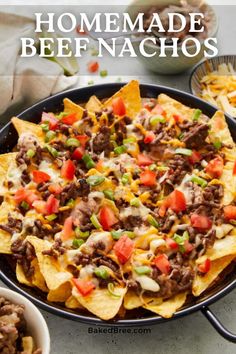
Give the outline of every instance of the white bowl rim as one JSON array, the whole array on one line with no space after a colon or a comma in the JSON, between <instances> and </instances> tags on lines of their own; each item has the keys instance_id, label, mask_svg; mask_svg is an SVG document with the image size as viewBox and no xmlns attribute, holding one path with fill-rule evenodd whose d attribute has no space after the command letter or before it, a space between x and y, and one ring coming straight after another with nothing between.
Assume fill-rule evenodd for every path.
<instances>
[{"instance_id":1,"label":"white bowl rim","mask_svg":"<svg viewBox=\"0 0 236 354\"><path fill-rule=\"evenodd\" d=\"M22 295L17 292L7 288L1 286L0 289L0 296L2 296L8 300L12 302L20 305L21 304L27 306L28 309L37 316L37 320L41 322L42 326L45 345L43 349L42 354L49 354L50 352L50 336L47 324L44 318L41 313L38 309L32 302ZM12 298L8 298L9 295Z\"/></svg>"}]
</instances>

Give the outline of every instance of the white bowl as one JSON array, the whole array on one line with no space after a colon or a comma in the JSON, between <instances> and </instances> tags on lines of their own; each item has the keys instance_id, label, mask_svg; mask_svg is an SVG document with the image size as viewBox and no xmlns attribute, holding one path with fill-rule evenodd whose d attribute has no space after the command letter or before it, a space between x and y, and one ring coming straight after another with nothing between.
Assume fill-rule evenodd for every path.
<instances>
[{"instance_id":1,"label":"white bowl","mask_svg":"<svg viewBox=\"0 0 236 354\"><path fill-rule=\"evenodd\" d=\"M15 304L20 304L25 306L24 316L27 324L27 329L29 333L33 338L36 344L37 348L41 348L43 354L50 354L50 340L49 331L46 322L43 317L39 310L37 309L35 305L26 298L14 291L4 288L0 287L0 295Z\"/></svg>"}]
</instances>

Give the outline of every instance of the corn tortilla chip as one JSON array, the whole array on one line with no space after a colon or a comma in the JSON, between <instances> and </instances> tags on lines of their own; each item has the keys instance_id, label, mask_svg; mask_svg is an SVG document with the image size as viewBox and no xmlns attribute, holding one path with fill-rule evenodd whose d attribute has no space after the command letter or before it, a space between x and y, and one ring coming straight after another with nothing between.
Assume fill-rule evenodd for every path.
<instances>
[{"instance_id":1,"label":"corn tortilla chip","mask_svg":"<svg viewBox=\"0 0 236 354\"><path fill-rule=\"evenodd\" d=\"M198 296L208 288L209 286L225 268L232 262L235 257L235 255L229 255L231 256L226 256L219 259L214 260L211 264L211 268L207 274L203 276L196 274L195 279L194 277L193 283L192 292L194 296Z\"/></svg>"},{"instance_id":2,"label":"corn tortilla chip","mask_svg":"<svg viewBox=\"0 0 236 354\"><path fill-rule=\"evenodd\" d=\"M139 85L138 81L134 80L133 80L123 87L104 103L104 107L106 108L111 106L112 105L112 101L114 98L121 97L124 101L126 108L126 115L131 118L133 118L140 112L141 108L141 101Z\"/></svg>"},{"instance_id":3,"label":"corn tortilla chip","mask_svg":"<svg viewBox=\"0 0 236 354\"><path fill-rule=\"evenodd\" d=\"M124 299L124 305L125 309L130 310L140 307L143 305L143 302L140 296L139 296L133 291L130 290L125 294Z\"/></svg>"},{"instance_id":4,"label":"corn tortilla chip","mask_svg":"<svg viewBox=\"0 0 236 354\"><path fill-rule=\"evenodd\" d=\"M24 133L30 133L38 138L39 141L43 146L44 142L44 135L40 125L36 124L26 121L20 119L16 117L13 117L11 120L19 136L20 136Z\"/></svg>"},{"instance_id":5,"label":"corn tortilla chip","mask_svg":"<svg viewBox=\"0 0 236 354\"><path fill-rule=\"evenodd\" d=\"M14 162L16 157L17 153L11 152L13 153L8 153L0 155L0 189L1 193L6 191L6 189L3 185L4 182L6 178L6 175L10 165Z\"/></svg>"},{"instance_id":6,"label":"corn tortilla chip","mask_svg":"<svg viewBox=\"0 0 236 354\"><path fill-rule=\"evenodd\" d=\"M66 307L70 309L83 309L83 307L72 294L67 300L66 298L65 305Z\"/></svg>"},{"instance_id":7,"label":"corn tortilla chip","mask_svg":"<svg viewBox=\"0 0 236 354\"><path fill-rule=\"evenodd\" d=\"M168 114L172 116L173 115L179 115L187 120L191 120L194 112L196 110L186 106L180 102L173 99L167 95L165 94L160 94L158 97L158 102L166 112Z\"/></svg>"},{"instance_id":8,"label":"corn tortilla chip","mask_svg":"<svg viewBox=\"0 0 236 354\"><path fill-rule=\"evenodd\" d=\"M27 278L24 272L23 268L21 264L17 263L16 268L16 275L17 279L19 282L20 283L26 285L30 287L34 287L33 286L31 279Z\"/></svg>"},{"instance_id":9,"label":"corn tortilla chip","mask_svg":"<svg viewBox=\"0 0 236 354\"><path fill-rule=\"evenodd\" d=\"M46 285L45 280L41 272L40 271L38 260L37 258L34 258L31 263L31 265L34 269L34 272L32 276L32 284L36 287L43 291L44 292L48 292L48 289Z\"/></svg>"},{"instance_id":10,"label":"corn tortilla chip","mask_svg":"<svg viewBox=\"0 0 236 354\"><path fill-rule=\"evenodd\" d=\"M186 300L187 295L186 291L185 293L180 293L169 299L165 301L164 300L161 304L157 304L151 305L153 304L147 304L143 306L144 308L161 316L165 318L169 318L172 317L175 312L183 306Z\"/></svg>"},{"instance_id":11,"label":"corn tortilla chip","mask_svg":"<svg viewBox=\"0 0 236 354\"><path fill-rule=\"evenodd\" d=\"M29 236L25 239L31 243L35 250L36 254L39 264L40 271L45 279L47 286L50 290L56 290L60 286L68 281L72 278L72 274L66 271L61 267L59 263L55 258L42 254L42 251L50 249L52 245L50 242L38 238L33 236Z\"/></svg>"},{"instance_id":12,"label":"corn tortilla chip","mask_svg":"<svg viewBox=\"0 0 236 354\"><path fill-rule=\"evenodd\" d=\"M227 124L226 122L224 113L221 111L217 111L210 121L211 130L210 131L210 140L212 143L216 141L218 141L222 142L226 145L229 145L233 147L233 153L236 157L236 151L235 144L233 140ZM224 146L223 149L224 151Z\"/></svg>"},{"instance_id":13,"label":"corn tortilla chip","mask_svg":"<svg viewBox=\"0 0 236 354\"><path fill-rule=\"evenodd\" d=\"M71 295L72 287L69 281L57 287L59 288L52 290L50 290L47 296L47 300L49 301L56 302L65 302Z\"/></svg>"},{"instance_id":14,"label":"corn tortilla chip","mask_svg":"<svg viewBox=\"0 0 236 354\"><path fill-rule=\"evenodd\" d=\"M196 260L196 263L199 264L203 262L206 258L208 258L212 261L221 258L225 256L234 255L236 255L236 236L234 235L229 235L224 238L216 240L212 248L208 249L206 253L201 257Z\"/></svg>"},{"instance_id":15,"label":"corn tortilla chip","mask_svg":"<svg viewBox=\"0 0 236 354\"><path fill-rule=\"evenodd\" d=\"M236 195L236 176L234 175L233 174L234 162L226 162L222 174L220 178L220 180L223 184L224 190L224 195L222 201L223 205L227 205L231 203L234 199Z\"/></svg>"},{"instance_id":16,"label":"corn tortilla chip","mask_svg":"<svg viewBox=\"0 0 236 354\"><path fill-rule=\"evenodd\" d=\"M83 117L84 109L80 106L70 100L71 99L66 98L63 100L64 106L64 112L69 114L74 113L76 113L77 120L79 120Z\"/></svg>"},{"instance_id":17,"label":"corn tortilla chip","mask_svg":"<svg viewBox=\"0 0 236 354\"><path fill-rule=\"evenodd\" d=\"M0 229L0 253L9 254L11 254L11 234L5 231ZM11 204L4 201L1 205L0 208L0 224L7 224L8 220L8 215L12 210L12 206Z\"/></svg>"},{"instance_id":18,"label":"corn tortilla chip","mask_svg":"<svg viewBox=\"0 0 236 354\"><path fill-rule=\"evenodd\" d=\"M88 111L93 112L97 112L101 111L101 110L103 107L103 105L101 101L94 95L90 97L88 102L86 103L85 107Z\"/></svg>"},{"instance_id":19,"label":"corn tortilla chip","mask_svg":"<svg viewBox=\"0 0 236 354\"><path fill-rule=\"evenodd\" d=\"M95 289L92 293L87 296L83 297L75 287L73 287L72 294L82 306L95 315L104 320L108 320L114 318L118 313L123 301L123 299L127 289L120 287L115 287L115 293L121 296L119 297L114 297L110 295L107 289Z\"/></svg>"}]
</instances>

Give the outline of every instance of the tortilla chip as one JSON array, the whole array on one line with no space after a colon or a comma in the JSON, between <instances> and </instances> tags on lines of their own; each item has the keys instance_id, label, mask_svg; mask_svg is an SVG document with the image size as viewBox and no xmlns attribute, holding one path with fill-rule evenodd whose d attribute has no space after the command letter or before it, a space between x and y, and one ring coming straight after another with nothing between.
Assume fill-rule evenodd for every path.
<instances>
[{"instance_id":1,"label":"tortilla chip","mask_svg":"<svg viewBox=\"0 0 236 354\"><path fill-rule=\"evenodd\" d=\"M198 296L208 288L209 286L217 277L232 261L235 257L235 255L229 255L231 256L226 256L216 260L211 263L211 267L209 271L206 275L202 276L197 274L196 275L193 281L192 292L194 296Z\"/></svg>"},{"instance_id":2,"label":"tortilla chip","mask_svg":"<svg viewBox=\"0 0 236 354\"><path fill-rule=\"evenodd\" d=\"M222 174L220 178L220 180L223 184L224 188L224 195L222 201L223 205L227 205L231 203L234 199L236 195L236 176L234 175L233 174L234 162L226 162Z\"/></svg>"},{"instance_id":3,"label":"tortilla chip","mask_svg":"<svg viewBox=\"0 0 236 354\"><path fill-rule=\"evenodd\" d=\"M90 97L88 102L86 103L85 107L88 111L93 112L98 112L102 110L103 106L102 102L94 95Z\"/></svg>"},{"instance_id":4,"label":"tortilla chip","mask_svg":"<svg viewBox=\"0 0 236 354\"><path fill-rule=\"evenodd\" d=\"M60 266L59 262L55 258L42 254L42 251L50 249L52 245L49 241L40 239L36 237L32 236L27 236L26 240L31 243L35 250L36 254L39 264L40 271L45 279L47 286L50 290L55 290L59 288L63 284L67 282L72 278L72 274L66 271Z\"/></svg>"},{"instance_id":5,"label":"tortilla chip","mask_svg":"<svg viewBox=\"0 0 236 354\"><path fill-rule=\"evenodd\" d=\"M16 277L19 282L20 283L26 285L30 287L34 287L33 286L31 279L27 278L24 272L23 268L21 264L17 263L16 268Z\"/></svg>"},{"instance_id":6,"label":"tortilla chip","mask_svg":"<svg viewBox=\"0 0 236 354\"><path fill-rule=\"evenodd\" d=\"M118 313L123 301L124 296L127 290L126 288L119 287L115 287L114 292L121 297L114 297L110 295L107 289L95 289L92 293L85 297L81 295L77 289L73 286L72 294L82 306L95 315L103 320L108 320L114 318Z\"/></svg>"},{"instance_id":7,"label":"tortilla chip","mask_svg":"<svg viewBox=\"0 0 236 354\"><path fill-rule=\"evenodd\" d=\"M39 141L43 146L44 142L44 134L39 124L35 124L27 121L22 120L16 117L12 117L11 121L15 128L19 136L20 136L24 133L30 133L38 138Z\"/></svg>"},{"instance_id":8,"label":"tortilla chip","mask_svg":"<svg viewBox=\"0 0 236 354\"><path fill-rule=\"evenodd\" d=\"M133 118L140 112L141 108L141 99L139 86L139 82L135 80L133 80L123 87L104 103L104 108L110 107L112 105L112 101L114 98L121 97L124 101L126 108L126 115L131 118Z\"/></svg>"},{"instance_id":9,"label":"tortilla chip","mask_svg":"<svg viewBox=\"0 0 236 354\"><path fill-rule=\"evenodd\" d=\"M56 302L65 302L71 295L72 288L70 282L67 282L63 284L56 289L54 290L50 290L47 296L47 300L49 301Z\"/></svg>"},{"instance_id":10,"label":"tortilla chip","mask_svg":"<svg viewBox=\"0 0 236 354\"><path fill-rule=\"evenodd\" d=\"M192 117L195 110L191 108L172 98L165 94L160 94L158 97L158 102L166 112L168 114L171 116L175 115L173 114L180 115L185 119L188 120L192 120Z\"/></svg>"},{"instance_id":11,"label":"tortilla chip","mask_svg":"<svg viewBox=\"0 0 236 354\"><path fill-rule=\"evenodd\" d=\"M161 316L165 318L171 318L175 312L183 306L186 300L187 294L187 292L183 293L180 293L169 299L165 301L164 301L160 304L149 304L149 303L143 306L144 308Z\"/></svg>"},{"instance_id":12,"label":"tortilla chip","mask_svg":"<svg viewBox=\"0 0 236 354\"><path fill-rule=\"evenodd\" d=\"M12 152L14 153L8 153L0 155L0 187L1 193L5 191L6 189L7 188L3 187L3 184L6 179L6 175L9 168L10 164L12 164L13 161L14 163L17 153Z\"/></svg>"},{"instance_id":13,"label":"tortilla chip","mask_svg":"<svg viewBox=\"0 0 236 354\"><path fill-rule=\"evenodd\" d=\"M224 113L221 111L217 111L213 117L211 118L210 123L211 128L209 137L211 142L220 141L227 145L231 145L234 149L234 153L236 154L236 150L234 141L233 140L227 124L226 121Z\"/></svg>"},{"instance_id":14,"label":"tortilla chip","mask_svg":"<svg viewBox=\"0 0 236 354\"><path fill-rule=\"evenodd\" d=\"M36 287L43 291L44 292L48 292L48 289L46 285L45 280L41 272L40 271L39 264L37 258L34 258L31 263L31 266L34 267L34 272L32 276L32 284Z\"/></svg>"},{"instance_id":15,"label":"tortilla chip","mask_svg":"<svg viewBox=\"0 0 236 354\"><path fill-rule=\"evenodd\" d=\"M83 307L72 294L67 300L66 298L65 305L66 307L70 309L84 309Z\"/></svg>"},{"instance_id":16,"label":"tortilla chip","mask_svg":"<svg viewBox=\"0 0 236 354\"><path fill-rule=\"evenodd\" d=\"M125 309L130 310L140 307L143 305L143 302L140 296L137 295L134 291L130 290L125 294L124 299L124 305Z\"/></svg>"},{"instance_id":17,"label":"tortilla chip","mask_svg":"<svg viewBox=\"0 0 236 354\"><path fill-rule=\"evenodd\" d=\"M212 248L208 249L206 253L195 261L197 264L201 264L206 258L208 258L212 261L221 258L225 256L234 255L236 255L236 236L234 235L229 235L224 238L216 240Z\"/></svg>"},{"instance_id":18,"label":"tortilla chip","mask_svg":"<svg viewBox=\"0 0 236 354\"><path fill-rule=\"evenodd\" d=\"M64 112L69 114L74 113L76 113L77 120L79 120L83 117L84 109L79 105L78 105L70 100L71 99L66 98L63 100L64 106Z\"/></svg>"},{"instance_id":19,"label":"tortilla chip","mask_svg":"<svg viewBox=\"0 0 236 354\"><path fill-rule=\"evenodd\" d=\"M0 229L0 253L9 254L11 254L11 241L12 235ZM0 208L0 224L7 224L8 220L8 215L12 210L13 209L11 204L4 201L1 205Z\"/></svg>"}]
</instances>

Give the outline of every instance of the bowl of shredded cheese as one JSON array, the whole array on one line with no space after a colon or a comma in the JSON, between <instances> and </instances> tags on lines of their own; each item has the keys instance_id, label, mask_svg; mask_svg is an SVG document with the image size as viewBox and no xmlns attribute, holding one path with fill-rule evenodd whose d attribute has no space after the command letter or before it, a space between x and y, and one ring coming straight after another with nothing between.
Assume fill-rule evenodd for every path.
<instances>
[{"instance_id":1,"label":"bowl of shredded cheese","mask_svg":"<svg viewBox=\"0 0 236 354\"><path fill-rule=\"evenodd\" d=\"M234 117L236 117L236 55L222 55L209 59L205 60L195 67L190 77L190 87L191 93L218 107L219 108Z\"/></svg>"}]
</instances>

